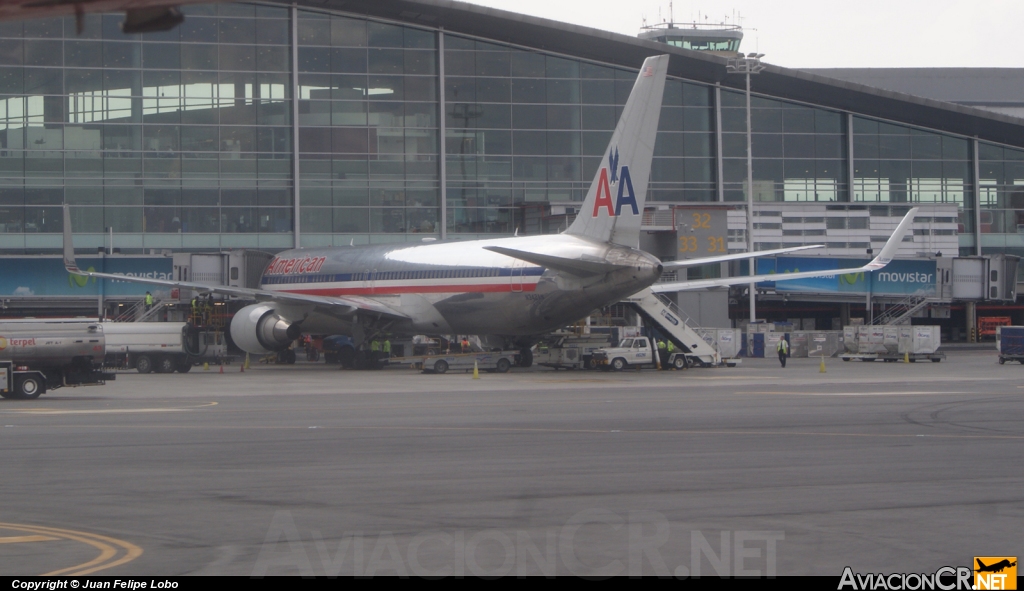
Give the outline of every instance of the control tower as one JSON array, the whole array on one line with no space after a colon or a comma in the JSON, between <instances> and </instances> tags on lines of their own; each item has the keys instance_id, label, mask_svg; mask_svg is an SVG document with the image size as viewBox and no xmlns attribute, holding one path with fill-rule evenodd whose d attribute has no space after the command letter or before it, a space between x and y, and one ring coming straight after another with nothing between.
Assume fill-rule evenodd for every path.
<instances>
[{"instance_id":1,"label":"control tower","mask_svg":"<svg viewBox=\"0 0 1024 591\"><path fill-rule=\"evenodd\" d=\"M659 42L687 49L711 52L728 57L735 57L739 55L739 49L743 36L742 26L723 23L675 23L670 21L642 27L638 37L642 39Z\"/></svg>"}]
</instances>

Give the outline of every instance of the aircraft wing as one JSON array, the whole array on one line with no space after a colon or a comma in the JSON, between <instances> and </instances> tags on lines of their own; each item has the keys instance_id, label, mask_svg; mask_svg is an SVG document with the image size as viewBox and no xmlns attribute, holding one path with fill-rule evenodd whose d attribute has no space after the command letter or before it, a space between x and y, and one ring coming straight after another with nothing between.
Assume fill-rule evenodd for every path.
<instances>
[{"instance_id":1,"label":"aircraft wing","mask_svg":"<svg viewBox=\"0 0 1024 591\"><path fill-rule=\"evenodd\" d=\"M918 208L910 209L888 240L878 256L864 266L853 268L787 273L768 274L749 276L739 276L726 278L654 284L650 287L655 293L676 292L734 285L741 285L766 281L783 281L793 279L839 275L875 271L884 267L890 262L897 251L906 233L910 228ZM759 256L770 251L764 251L757 253L752 253Z\"/></svg>"},{"instance_id":2,"label":"aircraft wing","mask_svg":"<svg viewBox=\"0 0 1024 591\"><path fill-rule=\"evenodd\" d=\"M825 245L809 245L769 250L731 254L673 261L663 262L663 267L666 271L674 269L721 262L768 256L798 251L823 247Z\"/></svg>"},{"instance_id":3,"label":"aircraft wing","mask_svg":"<svg viewBox=\"0 0 1024 591\"><path fill-rule=\"evenodd\" d=\"M182 281L152 279L97 272L83 271L79 269L75 259L72 237L69 206L64 205L63 253L64 265L68 272L75 275L120 281L131 282L174 288L189 289L207 293L235 296L263 302L277 302L286 304L312 306L317 310L331 315L343 317L358 313L367 313L394 318L409 318L404 314L375 300L354 296L333 297L226 286L222 286Z\"/></svg>"}]
</instances>

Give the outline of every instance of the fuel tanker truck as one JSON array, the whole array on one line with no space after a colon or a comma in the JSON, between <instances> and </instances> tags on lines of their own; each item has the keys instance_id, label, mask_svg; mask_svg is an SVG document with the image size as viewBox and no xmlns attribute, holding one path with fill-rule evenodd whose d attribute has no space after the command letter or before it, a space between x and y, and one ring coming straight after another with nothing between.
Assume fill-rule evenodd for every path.
<instances>
[{"instance_id":1,"label":"fuel tanker truck","mask_svg":"<svg viewBox=\"0 0 1024 591\"><path fill-rule=\"evenodd\" d=\"M94 320L69 319L39 320L32 319L12 320L0 319L0 397L19 399L35 399L48 390L68 386L99 384L115 379L115 374L102 372L105 344L102 325Z\"/></svg>"}]
</instances>

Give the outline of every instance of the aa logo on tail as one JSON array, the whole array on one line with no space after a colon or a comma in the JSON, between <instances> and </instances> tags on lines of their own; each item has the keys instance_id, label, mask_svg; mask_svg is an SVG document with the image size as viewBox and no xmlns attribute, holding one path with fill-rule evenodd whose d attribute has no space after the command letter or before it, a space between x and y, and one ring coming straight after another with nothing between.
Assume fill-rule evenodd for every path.
<instances>
[{"instance_id":1,"label":"aa logo on tail","mask_svg":"<svg viewBox=\"0 0 1024 591\"><path fill-rule=\"evenodd\" d=\"M593 212L593 217L597 217L600 210L605 209L609 218L620 215L624 205L629 205L633 215L639 215L639 210L632 184L628 166L618 166L619 156L618 149L614 148L609 152L608 165L600 169ZM617 185L617 195L613 206L611 189L611 185Z\"/></svg>"}]
</instances>

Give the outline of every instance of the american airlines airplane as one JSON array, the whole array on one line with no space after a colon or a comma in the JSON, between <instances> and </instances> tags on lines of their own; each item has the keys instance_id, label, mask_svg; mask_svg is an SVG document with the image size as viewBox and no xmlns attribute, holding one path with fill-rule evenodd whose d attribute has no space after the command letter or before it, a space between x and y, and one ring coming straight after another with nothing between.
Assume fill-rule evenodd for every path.
<instances>
[{"instance_id":1,"label":"american airlines airplane","mask_svg":"<svg viewBox=\"0 0 1024 591\"><path fill-rule=\"evenodd\" d=\"M257 300L234 315L230 328L233 341L244 350L258 355L282 350L302 334L348 334L359 344L382 332L405 335L428 334L479 334L489 345L509 348L530 347L539 337L655 284L664 270L814 248L806 246L664 263L639 248L639 237L669 55L646 58L577 218L562 234L466 241L445 241L410 244L287 250L274 257L261 277L261 290L187 282L134 278L80 270L75 262L69 210L64 207L64 263L71 274L195 290ZM676 291L755 282L879 270L891 260L917 209L911 209L875 260L859 268L657 284L655 291Z\"/></svg>"}]
</instances>

